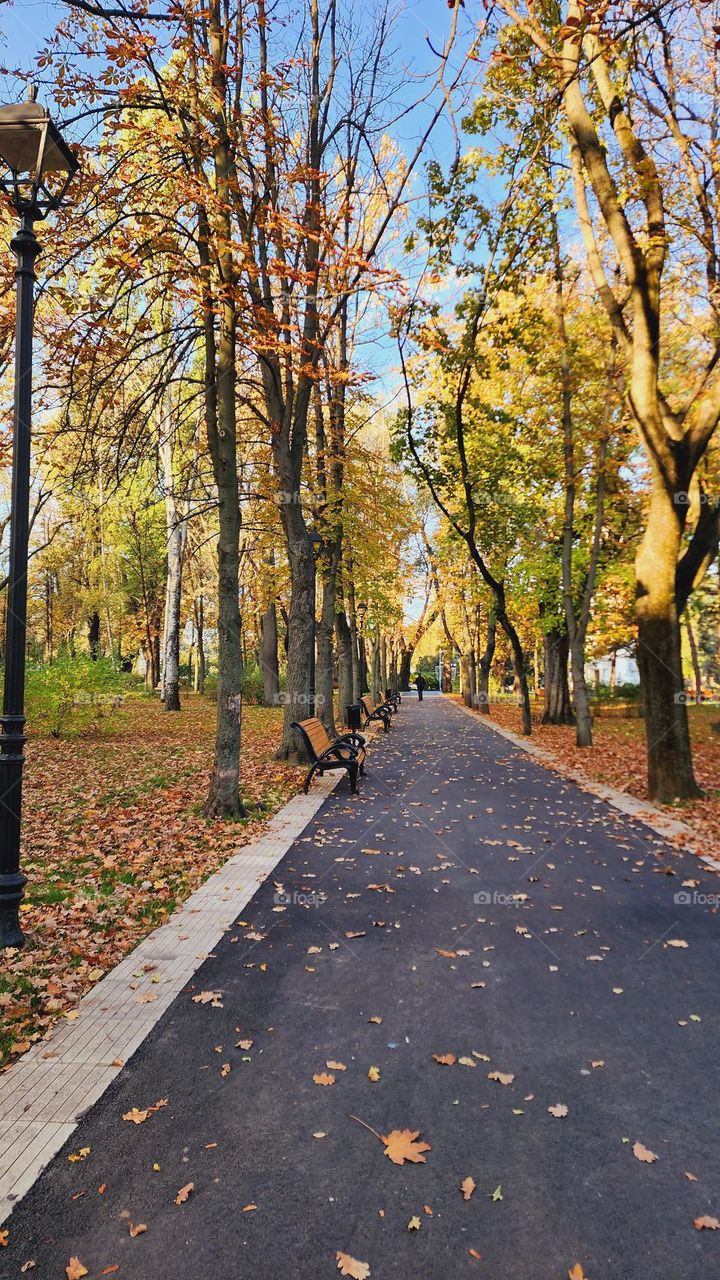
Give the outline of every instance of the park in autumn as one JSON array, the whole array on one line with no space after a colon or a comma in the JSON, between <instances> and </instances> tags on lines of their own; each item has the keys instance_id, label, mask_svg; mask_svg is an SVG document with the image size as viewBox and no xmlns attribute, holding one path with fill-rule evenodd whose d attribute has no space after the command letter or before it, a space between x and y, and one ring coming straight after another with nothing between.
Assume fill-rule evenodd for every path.
<instances>
[{"instance_id":1,"label":"park in autumn","mask_svg":"<svg viewBox=\"0 0 720 1280\"><path fill-rule=\"evenodd\" d=\"M720 892L720 2L716 0L120 0L12 0L0 8L0 1277L143 1280L384 1280L709 1280L720 1273L717 924Z\"/></svg>"}]
</instances>

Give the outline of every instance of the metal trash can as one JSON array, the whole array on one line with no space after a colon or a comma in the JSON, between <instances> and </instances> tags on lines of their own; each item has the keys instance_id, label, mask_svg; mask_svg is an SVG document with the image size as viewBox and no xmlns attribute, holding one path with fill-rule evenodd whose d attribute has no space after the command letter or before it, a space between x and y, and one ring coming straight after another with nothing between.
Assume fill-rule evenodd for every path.
<instances>
[{"instance_id":1,"label":"metal trash can","mask_svg":"<svg viewBox=\"0 0 720 1280\"><path fill-rule=\"evenodd\" d=\"M350 730L359 731L361 727L361 707L359 703L349 704L346 708L346 722Z\"/></svg>"}]
</instances>

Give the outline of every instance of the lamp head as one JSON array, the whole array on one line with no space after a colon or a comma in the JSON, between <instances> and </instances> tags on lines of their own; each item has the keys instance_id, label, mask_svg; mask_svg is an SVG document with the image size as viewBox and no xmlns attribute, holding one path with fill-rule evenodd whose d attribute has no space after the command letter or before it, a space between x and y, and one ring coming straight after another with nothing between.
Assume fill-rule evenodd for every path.
<instances>
[{"instance_id":1,"label":"lamp head","mask_svg":"<svg viewBox=\"0 0 720 1280\"><path fill-rule=\"evenodd\" d=\"M37 103L35 87L30 85L26 102L0 107L0 186L19 215L40 221L61 204L68 186L79 166L79 162L52 121L48 109Z\"/></svg>"}]
</instances>

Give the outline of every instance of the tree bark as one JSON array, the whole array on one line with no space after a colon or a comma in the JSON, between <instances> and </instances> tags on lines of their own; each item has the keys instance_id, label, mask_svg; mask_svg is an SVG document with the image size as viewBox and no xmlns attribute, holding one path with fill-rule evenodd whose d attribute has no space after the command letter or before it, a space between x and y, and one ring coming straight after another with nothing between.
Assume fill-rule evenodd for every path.
<instances>
[{"instance_id":1,"label":"tree bark","mask_svg":"<svg viewBox=\"0 0 720 1280\"><path fill-rule=\"evenodd\" d=\"M569 641L566 626L556 626L545 631L543 636L544 652L544 706L542 720L542 724L571 725L574 719L571 706L568 678Z\"/></svg>"},{"instance_id":2,"label":"tree bark","mask_svg":"<svg viewBox=\"0 0 720 1280\"><path fill-rule=\"evenodd\" d=\"M645 723L648 753L648 790L650 798L665 803L702 794L694 777L681 658L680 629L676 603L676 574L682 533L681 510L673 501L673 494L656 474L653 481L647 527L636 558L638 638L638 661L645 708Z\"/></svg>"},{"instance_id":3,"label":"tree bark","mask_svg":"<svg viewBox=\"0 0 720 1280\"><path fill-rule=\"evenodd\" d=\"M100 657L100 616L98 610L93 610L88 621L88 642L90 655L94 662Z\"/></svg>"},{"instance_id":4,"label":"tree bark","mask_svg":"<svg viewBox=\"0 0 720 1280\"><path fill-rule=\"evenodd\" d=\"M347 707L354 701L353 685L352 637L346 614L341 610L337 610L335 617L335 625L337 646L339 713L339 718L342 723L346 723Z\"/></svg>"},{"instance_id":5,"label":"tree bark","mask_svg":"<svg viewBox=\"0 0 720 1280\"><path fill-rule=\"evenodd\" d=\"M206 666L206 661L204 643L204 597L201 593L197 602L194 603L194 614L196 638L196 649L194 679L194 689L196 693L203 694L205 686Z\"/></svg>"},{"instance_id":6,"label":"tree bark","mask_svg":"<svg viewBox=\"0 0 720 1280\"><path fill-rule=\"evenodd\" d=\"M485 648L478 664L478 684L477 699L480 712L484 714L490 714L489 681L496 645L496 619L494 609L489 610Z\"/></svg>"},{"instance_id":7,"label":"tree bark","mask_svg":"<svg viewBox=\"0 0 720 1280\"><path fill-rule=\"evenodd\" d=\"M274 706L278 704L279 696L279 669L277 612L275 602L271 601L262 615L261 622L261 661L263 680L263 702L265 706Z\"/></svg>"}]
</instances>

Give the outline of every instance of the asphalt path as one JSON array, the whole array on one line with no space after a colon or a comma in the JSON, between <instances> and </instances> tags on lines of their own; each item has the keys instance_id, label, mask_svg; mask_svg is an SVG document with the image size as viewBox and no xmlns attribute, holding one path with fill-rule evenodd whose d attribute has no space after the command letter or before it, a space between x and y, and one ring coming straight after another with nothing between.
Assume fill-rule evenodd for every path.
<instances>
[{"instance_id":1,"label":"asphalt path","mask_svg":"<svg viewBox=\"0 0 720 1280\"><path fill-rule=\"evenodd\" d=\"M314 1280L339 1275L337 1253L349 1255L345 1274L413 1280L580 1280L716 1280L720 1275L720 1230L696 1228L695 1219L720 1217L720 1151L718 1147L718 918L711 898L720 882L693 857L677 855L650 831L545 768L447 699L405 697L388 737L375 738L360 796L351 799L344 780L206 962L6 1223L11 1243L0 1251L0 1275L63 1279L71 1257L78 1258L91 1279L106 1274L138 1280ZM428 1144L424 1161L393 1164L382 1138L406 1129ZM121 1117L166 1099L139 1125Z\"/></svg>"}]
</instances>

